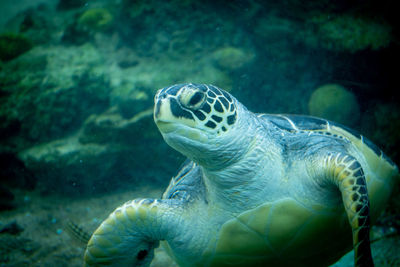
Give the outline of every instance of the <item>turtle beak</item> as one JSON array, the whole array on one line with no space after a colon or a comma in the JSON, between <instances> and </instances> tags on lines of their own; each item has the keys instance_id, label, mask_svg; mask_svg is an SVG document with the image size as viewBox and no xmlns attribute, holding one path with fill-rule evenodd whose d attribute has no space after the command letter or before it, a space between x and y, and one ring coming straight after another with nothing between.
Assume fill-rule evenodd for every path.
<instances>
[{"instance_id":1,"label":"turtle beak","mask_svg":"<svg viewBox=\"0 0 400 267\"><path fill-rule=\"evenodd\" d=\"M153 114L154 120L157 125L158 126L166 124L184 124L190 127L194 127L197 126L192 114L182 109L182 108L178 102L177 97L166 92L167 91L163 89L158 91L155 97L155 103L154 110ZM163 133L163 130L160 126L159 128Z\"/></svg>"},{"instance_id":2,"label":"turtle beak","mask_svg":"<svg viewBox=\"0 0 400 267\"><path fill-rule=\"evenodd\" d=\"M177 128L176 127L173 122L175 121L175 118L171 112L170 105L170 98L165 94L160 96L159 92L155 98L155 103L153 115L154 120L157 126L161 133L165 134L173 131Z\"/></svg>"},{"instance_id":3,"label":"turtle beak","mask_svg":"<svg viewBox=\"0 0 400 267\"><path fill-rule=\"evenodd\" d=\"M170 105L168 95L163 89L161 89L157 91L157 92L154 99L155 104L154 109L154 119L157 124L157 121L161 119L166 112L166 107L167 109Z\"/></svg>"},{"instance_id":4,"label":"turtle beak","mask_svg":"<svg viewBox=\"0 0 400 267\"><path fill-rule=\"evenodd\" d=\"M156 103L155 101L154 112L154 120L156 121L160 116L161 105L161 101L157 101Z\"/></svg>"}]
</instances>

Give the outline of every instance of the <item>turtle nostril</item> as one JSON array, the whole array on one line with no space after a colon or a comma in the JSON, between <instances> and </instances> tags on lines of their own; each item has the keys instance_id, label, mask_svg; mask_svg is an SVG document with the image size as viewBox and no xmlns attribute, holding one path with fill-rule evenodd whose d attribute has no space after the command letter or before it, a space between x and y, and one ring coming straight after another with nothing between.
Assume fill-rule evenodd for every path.
<instances>
[{"instance_id":1,"label":"turtle nostril","mask_svg":"<svg viewBox=\"0 0 400 267\"><path fill-rule=\"evenodd\" d=\"M167 93L165 92L159 91L155 96L155 100L154 98L155 103L156 103L161 100L165 99L167 97Z\"/></svg>"}]
</instances>

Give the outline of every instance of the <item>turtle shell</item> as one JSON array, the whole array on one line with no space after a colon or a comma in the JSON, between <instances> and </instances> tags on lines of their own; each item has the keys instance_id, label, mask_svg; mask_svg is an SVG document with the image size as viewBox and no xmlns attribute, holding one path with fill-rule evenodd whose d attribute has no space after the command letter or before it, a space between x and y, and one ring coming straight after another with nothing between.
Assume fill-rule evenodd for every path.
<instances>
[{"instance_id":1,"label":"turtle shell","mask_svg":"<svg viewBox=\"0 0 400 267\"><path fill-rule=\"evenodd\" d=\"M357 155L355 155L362 165L366 180L370 202L370 208L372 223L376 220L384 207L392 191L394 185L400 178L398 168L394 162L381 150L367 138L355 131L337 123L327 120L310 116L296 115L278 115L260 114L259 117L267 119L281 129L293 133L300 133L305 132L325 135L329 135L335 138L342 139L352 144L353 149Z\"/></svg>"},{"instance_id":2,"label":"turtle shell","mask_svg":"<svg viewBox=\"0 0 400 267\"><path fill-rule=\"evenodd\" d=\"M334 263L347 251L352 250L352 233L342 205L332 209L318 204L310 208L305 206L290 197L272 202L268 202L245 212L223 224L219 232L215 249L210 250L209 262L211 266L283 266L283 261L288 266L324 266ZM357 153L359 160L362 164L366 178L370 202L371 220L375 221L384 207L389 197L396 179L399 179L398 168L384 153L365 137L339 124L326 120L308 116L290 115L277 115L261 114L257 116L271 122L280 130L292 133L302 133L328 135L340 139L346 140Z\"/></svg>"},{"instance_id":3,"label":"turtle shell","mask_svg":"<svg viewBox=\"0 0 400 267\"><path fill-rule=\"evenodd\" d=\"M258 117L267 119L281 129L290 132L312 132L320 134L332 135L334 137L347 139L363 152L368 148L374 154L376 158L372 157L375 160L381 161L381 158L389 164L393 166L393 168L397 168L396 166L386 154L367 138L356 131L338 123L317 117L301 115L283 115L263 114L259 114Z\"/></svg>"},{"instance_id":4,"label":"turtle shell","mask_svg":"<svg viewBox=\"0 0 400 267\"><path fill-rule=\"evenodd\" d=\"M350 227L345 216L341 210L322 211L308 209L291 198L287 198L278 201L266 203L254 209L246 211L237 217L226 222L221 228L214 255L211 261L211 266L326 266L335 262L347 251L351 249L352 239ZM343 248L343 244L350 244Z\"/></svg>"}]
</instances>

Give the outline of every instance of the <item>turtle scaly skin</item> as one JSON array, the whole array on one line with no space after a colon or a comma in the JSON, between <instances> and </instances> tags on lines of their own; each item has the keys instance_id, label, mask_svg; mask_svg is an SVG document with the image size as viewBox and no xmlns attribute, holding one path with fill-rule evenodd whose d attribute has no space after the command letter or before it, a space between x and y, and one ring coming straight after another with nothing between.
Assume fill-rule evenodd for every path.
<instances>
[{"instance_id":1,"label":"turtle scaly skin","mask_svg":"<svg viewBox=\"0 0 400 267\"><path fill-rule=\"evenodd\" d=\"M393 188L399 180L398 168L382 151L361 135L333 122L309 116L260 114L250 112L230 94L212 85L194 84L180 84L160 89L155 96L154 119L165 141L188 158L163 195L162 199L139 199L128 202L114 211L98 228L89 240L85 254L85 265L90 266L106 265L125 266L148 266L153 259L154 249L160 243L174 260L181 266L326 266L333 263L351 249L355 249L354 266L372 266L369 234L370 228L385 206Z\"/></svg>"}]
</instances>

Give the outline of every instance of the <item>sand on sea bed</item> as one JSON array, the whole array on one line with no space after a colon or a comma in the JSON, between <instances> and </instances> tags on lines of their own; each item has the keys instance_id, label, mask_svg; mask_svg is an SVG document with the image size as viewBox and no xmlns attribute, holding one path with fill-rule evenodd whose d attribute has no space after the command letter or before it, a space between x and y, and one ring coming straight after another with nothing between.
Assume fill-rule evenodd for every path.
<instances>
[{"instance_id":1,"label":"sand on sea bed","mask_svg":"<svg viewBox=\"0 0 400 267\"><path fill-rule=\"evenodd\" d=\"M117 207L129 200L142 197L157 198L161 197L162 189L158 187L144 186L134 190L121 193L114 193L84 198L74 198L56 195L42 196L37 192L31 192L21 191L15 192L17 206L15 210L0 212L0 228L5 225L14 222L24 230L18 234L0 233L0 266L82 266L85 245L72 235L68 230L68 222L73 222L90 234L94 231L101 222Z\"/></svg>"}]
</instances>

